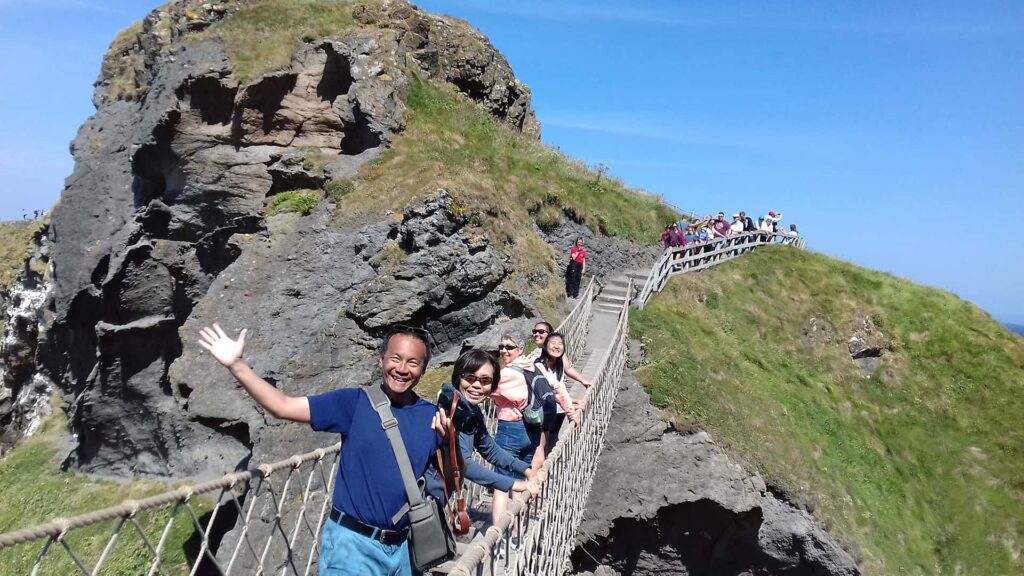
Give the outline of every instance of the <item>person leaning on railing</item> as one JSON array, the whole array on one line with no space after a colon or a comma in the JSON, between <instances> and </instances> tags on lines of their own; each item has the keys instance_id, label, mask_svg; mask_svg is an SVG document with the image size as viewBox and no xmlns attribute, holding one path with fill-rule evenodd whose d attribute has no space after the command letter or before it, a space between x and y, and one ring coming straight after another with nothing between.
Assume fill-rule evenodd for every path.
<instances>
[{"instance_id":1,"label":"person leaning on railing","mask_svg":"<svg viewBox=\"0 0 1024 576\"><path fill-rule=\"evenodd\" d=\"M554 406L550 411L550 417L546 417L541 425L527 424L524 420L524 413L531 398L530 386L525 375L533 370L532 364L523 356L524 338L507 334L500 337L499 356L503 365L498 383L490 397L495 404L498 422L495 440L498 445L521 460L528 462L535 471L543 467L545 446L549 439L547 432L553 420ZM495 524L508 507L508 497L506 493L495 491L492 500L492 520ZM506 468L495 468L496 472L518 479L524 479L525 475Z\"/></svg>"},{"instance_id":2,"label":"person leaning on railing","mask_svg":"<svg viewBox=\"0 0 1024 576\"><path fill-rule=\"evenodd\" d=\"M554 330L551 324L543 320L536 323L532 330L532 338L537 348L525 357L530 364L537 362L543 352L544 344L547 338ZM588 389L592 384L589 380L585 379L575 366L567 352L564 356L563 367L565 375L578 382Z\"/></svg>"},{"instance_id":3,"label":"person leaning on railing","mask_svg":"<svg viewBox=\"0 0 1024 576\"><path fill-rule=\"evenodd\" d=\"M333 510L324 526L319 559L320 576L376 575L409 576L413 575L408 546L407 494L401 473L380 419L366 392L359 388L346 388L308 397L290 397L257 375L242 359L248 330L242 330L236 340L231 338L217 324L200 329L199 344L230 372L256 402L275 418L310 424L313 430L339 433L343 440L333 495ZM413 390L422 376L430 356L426 333L419 329L401 326L392 329L380 343L378 363L383 380L379 385L389 399L415 477L422 478L440 443L440 437L449 425L446 415L438 411L435 405L418 397Z\"/></svg>"},{"instance_id":4,"label":"person leaning on railing","mask_svg":"<svg viewBox=\"0 0 1024 576\"><path fill-rule=\"evenodd\" d=\"M528 491L535 496L539 491L539 485L534 479L536 473L527 462L517 459L514 455L497 445L487 429L485 417L479 405L494 391L500 369L498 361L493 353L478 349L470 349L459 356L454 365L450 384L443 385L439 393L438 405L449 410L457 387L460 397L452 424L459 432L459 447L466 464L465 477L470 481L482 486L506 493ZM443 502L445 492L442 479L436 468L430 468L425 477L427 491ZM474 450L496 468L507 468L525 476L525 480L518 480L488 469L472 458Z\"/></svg>"}]
</instances>

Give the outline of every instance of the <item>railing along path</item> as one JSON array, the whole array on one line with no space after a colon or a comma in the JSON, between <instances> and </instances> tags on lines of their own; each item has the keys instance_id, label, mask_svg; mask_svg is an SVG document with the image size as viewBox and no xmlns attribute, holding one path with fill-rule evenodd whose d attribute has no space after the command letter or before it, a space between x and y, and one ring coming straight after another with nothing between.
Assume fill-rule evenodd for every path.
<instances>
[{"instance_id":1,"label":"railing along path","mask_svg":"<svg viewBox=\"0 0 1024 576\"><path fill-rule=\"evenodd\" d=\"M321 529L331 509L331 499L341 443L199 484L183 487L154 496L0 535L0 558L30 559L32 576L55 574L135 574L315 575ZM551 453L542 471L542 495L530 503L524 495L512 501L509 512L460 558L453 573L480 574L485 558L493 568L502 541L510 553L504 556L511 574L555 574L567 562L568 550L580 520L610 412L617 380L625 360L626 311L616 328L616 343L603 356L580 426L575 425ZM580 359L589 330L595 287L593 278L581 298L558 330L566 335L567 352L574 361ZM185 534L191 533L191 552L170 548L184 546L171 535L181 531L180 524L185 524ZM229 516L238 516L225 527L219 525ZM512 534L521 539L518 547L512 546Z\"/></svg>"},{"instance_id":2,"label":"railing along path","mask_svg":"<svg viewBox=\"0 0 1024 576\"><path fill-rule=\"evenodd\" d=\"M563 574L569 567L569 557L587 502L627 354L628 306L623 306L609 344L600 357L585 398L586 407L576 424L567 424L568 431L561 434L558 442L545 461L540 474L542 483L540 496L531 499L527 493L520 493L514 498L505 514L480 538L475 539L458 560L449 574L460 576L515 575L553 576Z\"/></svg>"},{"instance_id":3,"label":"railing along path","mask_svg":"<svg viewBox=\"0 0 1024 576\"><path fill-rule=\"evenodd\" d=\"M588 335L590 331L593 301L595 296L596 279L592 276L587 286L569 315L554 330L564 335L565 353L575 365L579 365L585 349ZM470 482L466 488L466 500L472 506L478 506L489 489L474 483ZM484 409L487 428L491 435L495 435L498 421L494 403L487 400ZM484 459L478 452L473 451L473 459L482 466L488 469L493 469L492 465Z\"/></svg>"},{"instance_id":4,"label":"railing along path","mask_svg":"<svg viewBox=\"0 0 1024 576\"><path fill-rule=\"evenodd\" d=\"M654 265L644 285L635 299L636 306L642 309L652 295L662 290L671 276L703 270L725 262L761 246L772 244L788 244L800 249L804 249L804 239L786 234L756 231L741 233L714 240L704 244L668 249Z\"/></svg>"}]
</instances>

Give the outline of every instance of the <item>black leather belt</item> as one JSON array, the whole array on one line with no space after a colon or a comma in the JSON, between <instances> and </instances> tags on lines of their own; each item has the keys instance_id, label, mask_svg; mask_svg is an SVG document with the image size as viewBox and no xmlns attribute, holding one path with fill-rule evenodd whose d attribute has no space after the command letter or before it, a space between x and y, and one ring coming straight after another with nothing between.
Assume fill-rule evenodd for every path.
<instances>
[{"instance_id":1,"label":"black leather belt","mask_svg":"<svg viewBox=\"0 0 1024 576\"><path fill-rule=\"evenodd\" d=\"M329 518L341 526L372 539L388 545L399 545L406 541L408 534L408 529L396 530L383 530L363 523L348 515L346 515L333 507Z\"/></svg>"}]
</instances>

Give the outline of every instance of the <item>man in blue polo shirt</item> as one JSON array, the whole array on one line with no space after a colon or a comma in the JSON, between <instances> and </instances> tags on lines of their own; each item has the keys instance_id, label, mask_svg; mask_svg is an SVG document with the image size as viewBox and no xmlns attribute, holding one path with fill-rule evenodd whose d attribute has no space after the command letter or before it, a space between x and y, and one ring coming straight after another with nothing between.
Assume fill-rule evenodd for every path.
<instances>
[{"instance_id":1,"label":"man in blue polo shirt","mask_svg":"<svg viewBox=\"0 0 1024 576\"><path fill-rule=\"evenodd\" d=\"M407 498L401 474L380 420L365 391L358 388L347 388L309 397L288 396L255 374L242 359L247 331L242 329L237 340L229 338L217 324L200 330L200 344L212 354L265 410L276 418L310 424L314 430L341 433L343 444L335 485L332 514L324 527L319 566L321 576L373 575L392 576L412 576L407 540L408 533ZM424 332L403 327L390 331L379 347L379 363L383 381L380 385L389 398L415 477L423 477L448 422L433 404L418 397L413 391L429 361L429 349Z\"/></svg>"}]
</instances>

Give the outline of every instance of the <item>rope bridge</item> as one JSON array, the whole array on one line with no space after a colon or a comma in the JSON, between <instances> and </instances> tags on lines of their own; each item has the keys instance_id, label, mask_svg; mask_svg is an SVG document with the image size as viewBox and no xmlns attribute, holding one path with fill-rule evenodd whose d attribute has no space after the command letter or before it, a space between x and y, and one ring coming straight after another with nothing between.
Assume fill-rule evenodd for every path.
<instances>
[{"instance_id":1,"label":"rope bridge","mask_svg":"<svg viewBox=\"0 0 1024 576\"><path fill-rule=\"evenodd\" d=\"M139 574L308 575L316 573L320 531L329 513L336 470L341 443L223 477L218 480L187 486L136 501L0 535L0 560L7 554L33 556L31 574ZM524 494L513 501L504 517L458 559L453 574L482 574L485 557L493 567L500 553L511 574L554 574L562 569L582 514L625 357L626 311L622 312L616 331L618 343L602 357L581 426L569 426L542 469L542 494L531 502ZM567 352L574 361L580 360L590 327L595 284L594 279L558 330L566 335ZM171 534L192 532L193 548L183 553Z\"/></svg>"},{"instance_id":2,"label":"rope bridge","mask_svg":"<svg viewBox=\"0 0 1024 576\"><path fill-rule=\"evenodd\" d=\"M320 531L331 509L331 496L341 444L334 445L206 482L70 518L0 535L0 563L7 552L34 557L31 574L137 574L308 575L316 573ZM594 350L584 369L593 385L586 393L586 407L578 424L566 426L540 472L541 493L532 500L527 493L519 493L497 523L460 550L460 556L445 571L458 576L513 575L561 575L569 568L569 556L584 512L626 358L629 306L622 306L617 314L592 307L596 289L593 278L575 308L557 330L566 335L567 352L575 363L581 359L595 314L615 322L610 334L597 335L609 344ZM720 239L707 244L668 250L654 265L635 301L640 307L674 275L698 271L723 263L764 244L785 243L803 249L803 240L780 234L753 232ZM182 524L192 533L192 546L186 551L171 549L171 533ZM468 495L474 503L482 493L478 486ZM123 568L125 555L131 557L130 568ZM633 295L634 286L629 280L626 294Z\"/></svg>"}]
</instances>

